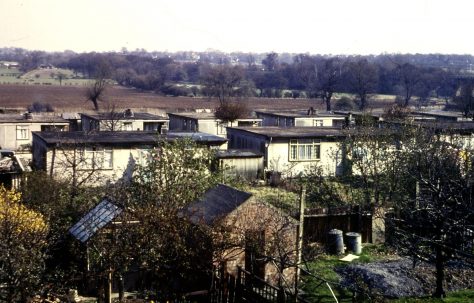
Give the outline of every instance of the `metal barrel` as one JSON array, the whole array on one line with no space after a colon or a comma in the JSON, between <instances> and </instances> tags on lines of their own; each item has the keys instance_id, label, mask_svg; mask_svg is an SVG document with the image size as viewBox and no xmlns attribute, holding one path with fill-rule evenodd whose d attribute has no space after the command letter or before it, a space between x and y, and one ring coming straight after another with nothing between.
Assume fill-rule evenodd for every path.
<instances>
[{"instance_id":1,"label":"metal barrel","mask_svg":"<svg viewBox=\"0 0 474 303\"><path fill-rule=\"evenodd\" d=\"M344 252L343 232L341 230L335 229L331 229L328 233L328 237L327 248L329 253L332 254L343 254Z\"/></svg>"},{"instance_id":2,"label":"metal barrel","mask_svg":"<svg viewBox=\"0 0 474 303\"><path fill-rule=\"evenodd\" d=\"M347 242L347 246L348 250L355 254L361 254L362 250L361 235L360 233L353 232L349 232L345 234Z\"/></svg>"}]
</instances>

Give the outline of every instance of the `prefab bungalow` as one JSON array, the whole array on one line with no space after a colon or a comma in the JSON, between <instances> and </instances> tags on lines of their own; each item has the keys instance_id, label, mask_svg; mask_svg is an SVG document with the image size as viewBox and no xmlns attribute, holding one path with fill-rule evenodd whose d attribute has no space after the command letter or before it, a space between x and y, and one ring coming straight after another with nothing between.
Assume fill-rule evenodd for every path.
<instances>
[{"instance_id":1,"label":"prefab bungalow","mask_svg":"<svg viewBox=\"0 0 474 303\"><path fill-rule=\"evenodd\" d=\"M169 119L169 127L170 131L197 131L219 136L226 138L226 127L256 127L261 125L261 119L256 117L250 117L240 118L232 122L225 122L217 119L213 113L199 112L201 113L193 112L183 113L168 113Z\"/></svg>"},{"instance_id":2,"label":"prefab bungalow","mask_svg":"<svg viewBox=\"0 0 474 303\"><path fill-rule=\"evenodd\" d=\"M338 175L343 173L343 155L340 147L340 143L344 137L342 130L337 128L317 127L293 127L289 128L269 127L260 127L258 128L228 128L227 136L229 141L228 145L230 149L245 149L259 152L264 155L264 166L267 171L279 172L288 177L293 177L303 173L308 169L314 166L320 167L325 175Z\"/></svg>"},{"instance_id":3,"label":"prefab bungalow","mask_svg":"<svg viewBox=\"0 0 474 303\"><path fill-rule=\"evenodd\" d=\"M81 182L98 185L108 182L114 182L122 178L130 178L136 164L145 164L148 159L150 150L157 146L159 140L176 140L180 138L189 138L205 148L213 148L217 149L226 143L226 139L217 136L196 132L169 133L164 135L158 135L154 132L132 132L123 131L119 132L66 132L62 133L54 132L33 132L33 165L35 169L45 171L52 176L59 178L75 178L76 183Z\"/></svg>"},{"instance_id":4,"label":"prefab bungalow","mask_svg":"<svg viewBox=\"0 0 474 303\"><path fill-rule=\"evenodd\" d=\"M130 108L122 112L112 112L93 114L89 114L81 113L81 119L82 131L155 131L159 133L167 132L168 127L168 118L148 113L138 112L133 112Z\"/></svg>"},{"instance_id":5,"label":"prefab bungalow","mask_svg":"<svg viewBox=\"0 0 474 303\"><path fill-rule=\"evenodd\" d=\"M262 126L294 127L337 127L341 128L345 125L346 115L336 114L332 112L320 112L313 109L303 111L300 110L296 111L256 111L257 117L262 119Z\"/></svg>"},{"instance_id":6,"label":"prefab bungalow","mask_svg":"<svg viewBox=\"0 0 474 303\"><path fill-rule=\"evenodd\" d=\"M24 114L0 114L0 149L8 149L14 151L24 151L28 153L30 152L30 147L32 143L32 132L37 131L67 131L69 127L69 122L66 120L58 116L47 114L26 113Z\"/></svg>"}]
</instances>

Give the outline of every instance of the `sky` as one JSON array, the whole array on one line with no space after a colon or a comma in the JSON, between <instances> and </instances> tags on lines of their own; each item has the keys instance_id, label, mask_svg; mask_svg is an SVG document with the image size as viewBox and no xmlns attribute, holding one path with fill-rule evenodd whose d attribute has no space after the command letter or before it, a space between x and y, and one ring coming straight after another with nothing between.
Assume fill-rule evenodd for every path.
<instances>
[{"instance_id":1,"label":"sky","mask_svg":"<svg viewBox=\"0 0 474 303\"><path fill-rule=\"evenodd\" d=\"M101 51L119 51L123 46L130 50L141 48L151 51L204 51L209 49L231 52L235 51L265 53L273 51L277 52L323 54L433 53L458 54L474 54L474 1L470 0L271 0L120 0L0 0L0 47L18 47L34 50L58 51L71 50L78 52Z\"/></svg>"}]
</instances>

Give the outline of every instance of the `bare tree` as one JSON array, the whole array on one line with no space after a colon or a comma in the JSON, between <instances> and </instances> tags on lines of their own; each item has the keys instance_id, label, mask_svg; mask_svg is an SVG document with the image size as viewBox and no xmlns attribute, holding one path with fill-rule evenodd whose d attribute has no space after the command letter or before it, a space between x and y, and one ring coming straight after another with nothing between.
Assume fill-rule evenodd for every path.
<instances>
[{"instance_id":1,"label":"bare tree","mask_svg":"<svg viewBox=\"0 0 474 303\"><path fill-rule=\"evenodd\" d=\"M59 72L55 75L57 80L59 81L61 87L62 84L62 81L68 77L64 74L65 73Z\"/></svg>"},{"instance_id":2,"label":"bare tree","mask_svg":"<svg viewBox=\"0 0 474 303\"><path fill-rule=\"evenodd\" d=\"M250 90L242 88L244 78L243 69L238 66L221 65L214 67L209 67L204 73L202 80L205 86L205 90L210 96L218 99L219 105L216 109L216 117L224 121L233 121L244 116L247 112L245 104L239 101L247 96Z\"/></svg>"},{"instance_id":3,"label":"bare tree","mask_svg":"<svg viewBox=\"0 0 474 303\"><path fill-rule=\"evenodd\" d=\"M422 76L421 70L417 67L409 63L402 64L397 64L397 68L399 80L402 89L403 107L407 107L411 99L415 93L418 86L421 80L421 74Z\"/></svg>"},{"instance_id":4,"label":"bare tree","mask_svg":"<svg viewBox=\"0 0 474 303\"><path fill-rule=\"evenodd\" d=\"M467 79L462 82L460 89L460 92L458 96L455 96L453 100L456 106L461 110L465 117L468 117L474 119L474 79Z\"/></svg>"},{"instance_id":5,"label":"bare tree","mask_svg":"<svg viewBox=\"0 0 474 303\"><path fill-rule=\"evenodd\" d=\"M411 193L411 198L399 201L395 211L400 215L395 217L393 227L395 231L394 243L401 253L411 256L416 260L421 260L435 263L436 272L436 288L434 296L441 297L445 295L444 284L445 267L447 261L454 258L462 262L473 265L472 247L474 240L471 230L474 223L473 213L474 209L474 203L472 199L473 189L472 183L474 172L470 156L472 153L456 144L449 143L433 129L425 128L415 129L411 140L406 140L398 162L403 169L400 177L405 178L411 186L406 187Z\"/></svg>"},{"instance_id":6,"label":"bare tree","mask_svg":"<svg viewBox=\"0 0 474 303\"><path fill-rule=\"evenodd\" d=\"M115 103L107 102L107 106L106 111L102 114L104 115L104 119L99 122L104 124L105 130L110 131L114 131L121 130L122 126L122 122L126 117L127 113L128 112L117 109Z\"/></svg>"},{"instance_id":7,"label":"bare tree","mask_svg":"<svg viewBox=\"0 0 474 303\"><path fill-rule=\"evenodd\" d=\"M96 78L94 82L90 83L88 87L86 88L85 95L87 101L91 101L93 105L95 110L98 111L99 109L99 101L103 101L104 94L106 90L106 86L107 84L105 79L103 78Z\"/></svg>"},{"instance_id":8,"label":"bare tree","mask_svg":"<svg viewBox=\"0 0 474 303\"><path fill-rule=\"evenodd\" d=\"M367 106L367 103L371 93L375 92L375 90L378 78L377 71L376 67L368 62L366 59L360 59L356 61L347 63L347 67L348 79L351 87L358 97L359 107L360 110L364 110Z\"/></svg>"},{"instance_id":9,"label":"bare tree","mask_svg":"<svg viewBox=\"0 0 474 303\"><path fill-rule=\"evenodd\" d=\"M316 62L316 67L317 75L313 82L310 82L308 88L309 92L316 92L317 96L321 97L326 106L326 110L329 111L332 109L331 102L333 95L336 91L341 79L341 75L342 63L339 58L335 57L336 58L321 59Z\"/></svg>"}]
</instances>

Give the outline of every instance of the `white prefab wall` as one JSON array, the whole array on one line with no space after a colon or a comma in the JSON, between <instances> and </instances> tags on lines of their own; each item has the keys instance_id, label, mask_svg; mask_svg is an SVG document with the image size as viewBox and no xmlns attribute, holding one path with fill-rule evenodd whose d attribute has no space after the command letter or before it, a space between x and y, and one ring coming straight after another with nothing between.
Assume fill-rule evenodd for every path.
<instances>
[{"instance_id":1,"label":"white prefab wall","mask_svg":"<svg viewBox=\"0 0 474 303\"><path fill-rule=\"evenodd\" d=\"M128 179L131 177L136 165L144 161L142 150L138 148L106 148L104 149L112 151L112 166L108 168L90 170L86 169L77 169L75 173L76 174L76 178L80 180L86 178L91 179L86 182L87 185L102 185L108 182L114 182L122 178ZM74 151L70 149L58 149L54 150L48 150L46 156L46 167L42 168L50 175L51 171L53 176L58 179L71 179L73 176L74 166L72 163L76 155L76 166L83 161L83 157L80 155L79 148L74 155ZM42 157L39 153L33 157ZM35 159L35 165L37 162Z\"/></svg>"},{"instance_id":2,"label":"white prefab wall","mask_svg":"<svg viewBox=\"0 0 474 303\"><path fill-rule=\"evenodd\" d=\"M324 175L335 175L342 172L342 160L340 156L340 147L338 142L328 142L321 138L320 147L320 160L300 161L290 161L290 144L289 139L281 139L272 142L268 145L267 152L267 169L281 172L288 177L293 177L306 172L312 167L315 166L321 167Z\"/></svg>"},{"instance_id":3,"label":"white prefab wall","mask_svg":"<svg viewBox=\"0 0 474 303\"><path fill-rule=\"evenodd\" d=\"M0 148L5 149L17 150L23 145L32 144L32 131L41 131L41 126L59 126L64 127L66 131L69 125L67 122L63 123L33 122L24 122L20 123L0 123ZM23 127L26 131L27 135L28 136L24 137L19 136L18 129Z\"/></svg>"},{"instance_id":4,"label":"white prefab wall","mask_svg":"<svg viewBox=\"0 0 474 303\"><path fill-rule=\"evenodd\" d=\"M341 117L342 118L336 117L297 117L299 118L295 118L295 126L309 127L322 126L327 127L331 127L336 126L337 122L343 123L345 118Z\"/></svg>"},{"instance_id":5,"label":"white prefab wall","mask_svg":"<svg viewBox=\"0 0 474 303\"><path fill-rule=\"evenodd\" d=\"M308 161L290 161L290 140L299 138L270 139L264 136L249 132L232 129L228 132L229 148L234 149L247 149L257 151L264 153L264 161L265 169L281 172L286 176L291 177L305 172L313 166L317 166L321 167L325 175L337 175L342 174L343 167L342 154L339 142L325 140L324 138L319 138L320 142L320 159Z\"/></svg>"}]
</instances>

